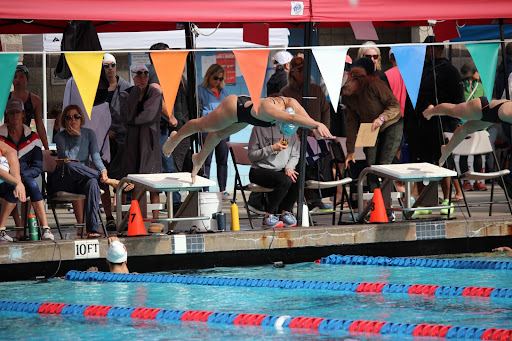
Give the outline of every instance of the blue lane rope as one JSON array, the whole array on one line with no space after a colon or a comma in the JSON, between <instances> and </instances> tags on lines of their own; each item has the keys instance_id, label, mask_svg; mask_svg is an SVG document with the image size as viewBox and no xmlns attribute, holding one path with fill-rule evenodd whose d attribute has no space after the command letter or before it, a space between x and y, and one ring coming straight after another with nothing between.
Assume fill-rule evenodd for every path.
<instances>
[{"instance_id":1,"label":"blue lane rope","mask_svg":"<svg viewBox=\"0 0 512 341\"><path fill-rule=\"evenodd\" d=\"M112 318L132 318L141 320L178 321L194 321L209 324L244 325L294 329L298 329L325 334L340 331L358 335L364 334L369 335L388 335L427 336L431 338L451 339L453 338L487 340L508 339L512 337L512 329L478 328L431 324L417 324L362 320L336 319L313 317L298 317L261 314L233 313L190 310L174 310L154 308L142 308L71 304L46 302L44 303L30 302L0 301L0 311L35 313L43 315L72 316L94 316L107 319Z\"/></svg>"},{"instance_id":2,"label":"blue lane rope","mask_svg":"<svg viewBox=\"0 0 512 341\"><path fill-rule=\"evenodd\" d=\"M393 284L387 283L371 283L349 282L292 280L272 279L216 277L198 276L170 275L146 274L127 274L81 271L71 270L66 274L65 279L70 281L95 282L140 282L163 283L174 283L192 285L225 286L238 287L255 287L292 289L328 290L354 292L368 292L388 294L428 294L440 298L462 296L503 298L508 299L512 298L512 288L489 288L473 287L426 285Z\"/></svg>"}]
</instances>

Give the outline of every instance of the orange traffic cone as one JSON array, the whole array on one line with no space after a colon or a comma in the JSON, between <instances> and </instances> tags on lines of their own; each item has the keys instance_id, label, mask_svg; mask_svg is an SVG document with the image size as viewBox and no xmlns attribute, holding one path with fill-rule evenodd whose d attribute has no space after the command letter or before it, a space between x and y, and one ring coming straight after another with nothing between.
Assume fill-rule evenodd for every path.
<instances>
[{"instance_id":1,"label":"orange traffic cone","mask_svg":"<svg viewBox=\"0 0 512 341\"><path fill-rule=\"evenodd\" d=\"M374 190L374 191L370 216L370 223L380 223L389 222L387 214L385 207L383 198L381 190L378 188Z\"/></svg>"},{"instance_id":2,"label":"orange traffic cone","mask_svg":"<svg viewBox=\"0 0 512 341\"><path fill-rule=\"evenodd\" d=\"M138 200L132 200L129 214L128 229L127 236L143 236L147 235L146 229L144 225L140 208Z\"/></svg>"}]
</instances>

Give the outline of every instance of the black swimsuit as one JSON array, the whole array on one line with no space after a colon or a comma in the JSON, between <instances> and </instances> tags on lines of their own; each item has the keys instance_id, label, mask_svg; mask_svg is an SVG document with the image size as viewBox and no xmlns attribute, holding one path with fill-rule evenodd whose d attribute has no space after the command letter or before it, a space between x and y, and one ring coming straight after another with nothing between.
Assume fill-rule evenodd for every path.
<instances>
[{"instance_id":1,"label":"black swimsuit","mask_svg":"<svg viewBox=\"0 0 512 341\"><path fill-rule=\"evenodd\" d=\"M251 115L251 110L254 104L252 104L245 108L245 103L251 101L251 98L248 96L238 96L237 105L237 115L238 123L246 123L250 124L254 126L266 127L270 127L275 124L272 122L268 122L262 121L256 118Z\"/></svg>"},{"instance_id":2,"label":"black swimsuit","mask_svg":"<svg viewBox=\"0 0 512 341\"><path fill-rule=\"evenodd\" d=\"M482 116L481 121L483 121L493 123L497 123L504 122L499 118L498 113L499 109L501 105L505 103L505 102L499 104L491 108L487 99L485 96L483 96L479 98L481 102L482 108Z\"/></svg>"}]
</instances>

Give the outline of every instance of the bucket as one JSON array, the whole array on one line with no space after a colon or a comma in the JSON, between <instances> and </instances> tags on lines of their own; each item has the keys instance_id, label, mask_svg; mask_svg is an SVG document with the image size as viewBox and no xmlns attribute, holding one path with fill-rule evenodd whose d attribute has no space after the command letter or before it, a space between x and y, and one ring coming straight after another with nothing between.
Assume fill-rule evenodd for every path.
<instances>
[{"instance_id":1,"label":"bucket","mask_svg":"<svg viewBox=\"0 0 512 341\"><path fill-rule=\"evenodd\" d=\"M216 220L211 217L216 213L222 211L222 192L198 192L198 207L197 211L199 216L205 216L210 218L206 220L195 220L179 222L175 227L173 231L176 232L197 232L218 231ZM187 216L196 216L194 214Z\"/></svg>"}]
</instances>

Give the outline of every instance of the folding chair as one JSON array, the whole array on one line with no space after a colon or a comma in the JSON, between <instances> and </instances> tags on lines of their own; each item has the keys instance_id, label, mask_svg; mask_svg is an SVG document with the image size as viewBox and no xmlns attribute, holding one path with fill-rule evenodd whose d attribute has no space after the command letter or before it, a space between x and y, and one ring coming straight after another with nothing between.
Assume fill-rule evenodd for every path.
<instances>
[{"instance_id":1,"label":"folding chair","mask_svg":"<svg viewBox=\"0 0 512 341\"><path fill-rule=\"evenodd\" d=\"M52 155L52 151L47 150L43 150L43 172L42 177L43 191L43 196L46 200L52 211L61 239L63 239L61 228L61 225L58 218L56 210L56 204L69 203L76 200L85 200L86 196L82 194L73 193L64 191L60 191L50 195L47 191L46 177L49 173L53 173L56 168L56 156ZM71 226L82 226L81 238L85 237L84 236L86 217L84 208L83 217L83 224L74 224ZM98 211L99 219L106 237L109 236L102 218L100 211Z\"/></svg>"},{"instance_id":2,"label":"folding chair","mask_svg":"<svg viewBox=\"0 0 512 341\"><path fill-rule=\"evenodd\" d=\"M492 153L495 165L497 171L486 173L468 171L458 177L459 178L459 182L462 183L460 180L491 180L490 202L473 203L469 204L466 199L466 196L462 188L464 201L469 217L471 217L470 207L480 206L485 204L489 204L489 216L492 216L492 208L494 203L507 203L510 211L512 214L512 207L506 188L504 191L506 201L494 201L494 187L496 178L500 178L503 184L505 183L503 177L511 172L507 169L501 170L494 151L490 142L488 131L478 131L467 136L454 150L451 154L465 156ZM444 132L444 137L448 139L452 139L453 133Z\"/></svg>"},{"instance_id":3,"label":"folding chair","mask_svg":"<svg viewBox=\"0 0 512 341\"><path fill-rule=\"evenodd\" d=\"M319 190L331 188L337 188L338 186L342 186L342 196L340 201L337 200L337 189L334 193L334 206L332 212L309 212L310 216L315 215L323 215L332 214L332 225L335 225L336 221L336 213L339 213L338 225L342 223L342 214L349 212L343 209L344 202L347 201L352 219L354 219L354 214L350 200L350 197L346 189L346 185L352 183L353 179L349 177L342 178L342 174L339 165L344 163L344 155L341 155L342 152L340 147L336 140L328 144L336 171L333 180L327 181L307 180L305 183L305 189L314 190ZM340 206L340 209L335 209L339 202ZM312 219L310 219L313 226L314 224Z\"/></svg>"},{"instance_id":4,"label":"folding chair","mask_svg":"<svg viewBox=\"0 0 512 341\"><path fill-rule=\"evenodd\" d=\"M248 156L248 148L247 150L248 143L243 143L227 142L228 149L229 148L235 171L235 179L232 203L236 202L237 191L241 192L248 218L250 223L251 229L254 229L252 221L252 212L249 207L245 191L252 192L267 193L273 191L273 189L260 186L256 184L252 183L245 185L242 182L240 174L238 169L238 165L243 165L250 166L251 162Z\"/></svg>"}]
</instances>

